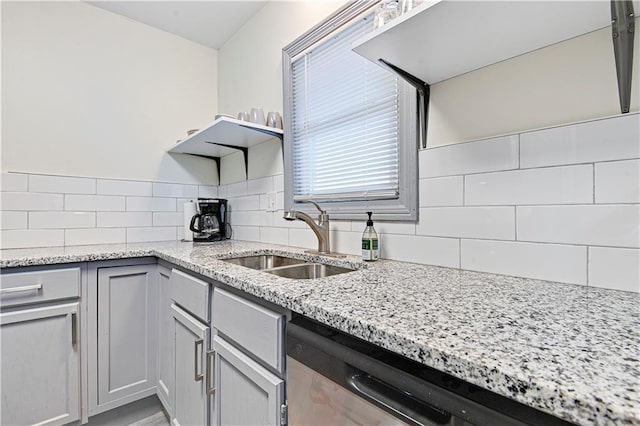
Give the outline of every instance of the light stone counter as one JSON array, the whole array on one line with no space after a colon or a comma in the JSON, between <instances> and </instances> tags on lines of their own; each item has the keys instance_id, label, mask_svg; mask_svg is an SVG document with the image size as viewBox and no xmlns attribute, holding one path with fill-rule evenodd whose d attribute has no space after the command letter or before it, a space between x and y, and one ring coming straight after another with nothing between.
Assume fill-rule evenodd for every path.
<instances>
[{"instance_id":1,"label":"light stone counter","mask_svg":"<svg viewBox=\"0 0 640 426\"><path fill-rule=\"evenodd\" d=\"M219 258L242 254L272 253L307 258L302 249L258 243L230 241L204 245L176 242L12 250L0 250L1 268L154 256L229 285L497 393L569 421L581 424L640 424L640 295L633 293L384 260L367 264L352 256L342 259L323 258L323 262L354 267L359 271L315 280L291 280L220 261Z\"/></svg>"}]
</instances>

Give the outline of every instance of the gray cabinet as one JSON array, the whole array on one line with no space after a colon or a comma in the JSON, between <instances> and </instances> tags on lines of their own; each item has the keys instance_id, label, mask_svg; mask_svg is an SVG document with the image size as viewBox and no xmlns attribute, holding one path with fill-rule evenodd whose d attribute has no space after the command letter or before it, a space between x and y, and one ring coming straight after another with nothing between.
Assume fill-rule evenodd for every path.
<instances>
[{"instance_id":1,"label":"gray cabinet","mask_svg":"<svg viewBox=\"0 0 640 426\"><path fill-rule=\"evenodd\" d=\"M173 383L174 367L173 357L174 355L172 331L173 320L171 306L172 302L171 297L171 269L158 264L158 343L157 362L158 366L157 381L157 394L166 411L170 417L172 413L172 401L174 389Z\"/></svg>"},{"instance_id":2,"label":"gray cabinet","mask_svg":"<svg viewBox=\"0 0 640 426\"><path fill-rule=\"evenodd\" d=\"M173 340L174 360L174 375L173 379L174 387L171 420L172 425L181 426L209 425L209 394L206 389L211 385L209 374L208 365L206 361L209 344L210 328L204 324L174 303L171 308L173 320L171 334Z\"/></svg>"},{"instance_id":3,"label":"gray cabinet","mask_svg":"<svg viewBox=\"0 0 640 426\"><path fill-rule=\"evenodd\" d=\"M214 338L215 356L215 387L216 425L275 425L286 424L286 420L282 414L281 408L284 404L285 382L216 334Z\"/></svg>"},{"instance_id":4,"label":"gray cabinet","mask_svg":"<svg viewBox=\"0 0 640 426\"><path fill-rule=\"evenodd\" d=\"M82 268L78 265L63 265L65 266L38 267L3 270L0 282L0 366L2 397L0 412L0 425L59 425L80 420L82 408L80 388L81 366L81 306L80 301L82 278Z\"/></svg>"},{"instance_id":5,"label":"gray cabinet","mask_svg":"<svg viewBox=\"0 0 640 426\"><path fill-rule=\"evenodd\" d=\"M213 293L212 314L214 331L213 346L215 353L215 425L219 426L256 424L267 425L275 425L286 424L285 382L285 360L284 337L285 315L231 292L216 288Z\"/></svg>"},{"instance_id":6,"label":"gray cabinet","mask_svg":"<svg viewBox=\"0 0 640 426\"><path fill-rule=\"evenodd\" d=\"M156 393L157 317L157 264L127 266L103 267L97 268L97 293L89 308L97 311L96 317L91 319L96 322L97 336L94 341L97 361L97 395L90 399L90 414L96 414Z\"/></svg>"},{"instance_id":7,"label":"gray cabinet","mask_svg":"<svg viewBox=\"0 0 640 426\"><path fill-rule=\"evenodd\" d=\"M60 425L79 420L80 416L80 403L79 386L80 378L78 320L79 302L39 307L25 308L11 312L1 312L0 317L1 348L2 399L0 423L7 425Z\"/></svg>"}]
</instances>

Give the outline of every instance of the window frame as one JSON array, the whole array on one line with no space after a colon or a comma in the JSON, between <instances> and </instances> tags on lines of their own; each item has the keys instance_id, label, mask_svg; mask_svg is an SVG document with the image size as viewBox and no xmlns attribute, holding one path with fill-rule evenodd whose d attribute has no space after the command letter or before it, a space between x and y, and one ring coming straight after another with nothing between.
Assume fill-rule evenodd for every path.
<instances>
[{"instance_id":1,"label":"window frame","mask_svg":"<svg viewBox=\"0 0 640 426\"><path fill-rule=\"evenodd\" d=\"M398 154L398 169L399 195L397 199L358 201L317 201L323 209L328 211L332 219L357 220L366 218L365 211L373 211L376 220L417 221L418 215L418 151L419 147L418 134L418 97L416 89L398 76L399 103ZM292 63L296 58L346 25L371 13L378 2L354 2L344 6L320 23L283 48L283 78L284 118L292 117ZM293 209L313 213L317 210L309 203L293 201L293 167L286 167L293 164L293 132L291 120L285 120L283 143L284 166L284 210Z\"/></svg>"}]
</instances>

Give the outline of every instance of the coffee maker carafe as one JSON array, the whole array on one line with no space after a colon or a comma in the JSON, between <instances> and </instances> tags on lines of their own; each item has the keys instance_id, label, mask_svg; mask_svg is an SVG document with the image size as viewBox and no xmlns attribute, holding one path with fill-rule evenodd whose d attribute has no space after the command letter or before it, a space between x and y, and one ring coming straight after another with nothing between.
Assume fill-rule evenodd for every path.
<instances>
[{"instance_id":1,"label":"coffee maker carafe","mask_svg":"<svg viewBox=\"0 0 640 426\"><path fill-rule=\"evenodd\" d=\"M227 200L223 199L198 198L198 213L191 218L190 229L193 233L193 242L203 242L218 241L229 238L227 234Z\"/></svg>"}]
</instances>

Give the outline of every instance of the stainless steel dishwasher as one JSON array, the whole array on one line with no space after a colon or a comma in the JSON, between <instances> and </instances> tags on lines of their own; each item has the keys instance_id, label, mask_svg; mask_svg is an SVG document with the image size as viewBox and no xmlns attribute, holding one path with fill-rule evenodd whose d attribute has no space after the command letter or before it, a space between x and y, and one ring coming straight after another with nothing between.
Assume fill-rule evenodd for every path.
<instances>
[{"instance_id":1,"label":"stainless steel dishwasher","mask_svg":"<svg viewBox=\"0 0 640 426\"><path fill-rule=\"evenodd\" d=\"M567 425L567 422L455 378L451 376L305 318L298 315L287 324L287 397L290 426L309 425L445 425L465 426L470 425Z\"/></svg>"}]
</instances>

